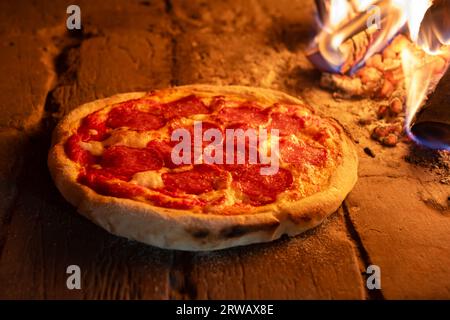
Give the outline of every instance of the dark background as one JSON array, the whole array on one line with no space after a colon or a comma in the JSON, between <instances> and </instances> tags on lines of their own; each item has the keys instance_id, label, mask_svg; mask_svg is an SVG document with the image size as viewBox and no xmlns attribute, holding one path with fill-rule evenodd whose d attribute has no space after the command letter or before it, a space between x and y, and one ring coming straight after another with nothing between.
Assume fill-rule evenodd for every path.
<instances>
[{"instance_id":1,"label":"dark background","mask_svg":"<svg viewBox=\"0 0 450 320\"><path fill-rule=\"evenodd\" d=\"M377 109L379 102L365 99L351 101L336 99L318 87L320 74L311 67L303 53L314 31L313 1L290 0L176 1L59 1L41 0L31 1L17 0L0 2L0 298L169 299L173 298L226 299L259 298L294 299L347 299L450 298L450 224L448 168L436 161L423 160L414 150L413 165L404 159L411 156L410 146L403 143L394 148L384 148L370 139L370 130L357 124L362 112ZM46 164L51 132L58 119L81 103L121 92L145 90L192 83L235 84L268 87L302 97L322 114L333 116L346 126L357 145L360 157L359 182L342 207L321 226L301 236L269 243L208 253L193 253L162 250L113 236L81 217L61 196L51 181ZM81 7L82 31L69 31L65 27L68 4L77 4ZM370 264L380 265L382 291L367 291L365 269ZM82 273L82 290L66 289L66 267L73 264L79 265ZM371 147L375 159L363 152L364 147Z\"/></svg>"}]
</instances>

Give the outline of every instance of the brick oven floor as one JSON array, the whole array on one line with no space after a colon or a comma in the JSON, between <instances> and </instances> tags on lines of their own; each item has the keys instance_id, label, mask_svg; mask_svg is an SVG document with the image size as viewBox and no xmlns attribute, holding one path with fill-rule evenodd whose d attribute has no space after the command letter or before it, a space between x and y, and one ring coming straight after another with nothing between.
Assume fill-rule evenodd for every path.
<instances>
[{"instance_id":1,"label":"brick oven floor","mask_svg":"<svg viewBox=\"0 0 450 320\"><path fill-rule=\"evenodd\" d=\"M318 86L319 75L306 60L303 52L313 31L313 1L272 0L194 1L190 0L142 1L78 1L82 17L83 32L66 31L65 26L66 8L72 1L37 0L33 2L19 0L0 2L0 93L0 231L0 298L62 299L169 299L173 298L202 299L255 299L264 298L287 299L355 299L450 298L450 187L438 168L416 166L403 160L410 151L408 145L401 143L395 148L384 148L372 141L368 130L358 125L358 115L361 110L377 107L377 102L369 100L337 100ZM51 180L46 164L51 132L59 118L81 103L121 92L145 90L192 83L235 84L275 88L302 97L321 113L333 116L346 126L357 144L360 158L359 181L341 208L319 227L301 236L272 243L208 253L191 253L161 250L112 236L79 215L61 196ZM66 267L74 264L80 266L82 274L82 290L68 290L66 286ZM367 290L365 269L373 263L381 268L381 290ZM367 147L373 150L375 158L370 157L362 150Z\"/></svg>"}]
</instances>

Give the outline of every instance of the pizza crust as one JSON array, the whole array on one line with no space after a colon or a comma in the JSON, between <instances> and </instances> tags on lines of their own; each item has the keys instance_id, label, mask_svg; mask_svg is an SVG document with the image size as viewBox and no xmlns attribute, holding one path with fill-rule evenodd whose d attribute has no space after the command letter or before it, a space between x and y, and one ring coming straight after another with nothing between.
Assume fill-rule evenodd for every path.
<instances>
[{"instance_id":1,"label":"pizza crust","mask_svg":"<svg viewBox=\"0 0 450 320\"><path fill-rule=\"evenodd\" d=\"M113 234L162 248L195 251L214 250L255 243L272 241L284 235L294 236L317 226L329 215L337 210L356 182L358 158L352 143L343 130L339 130L342 143L342 161L330 178L328 186L320 192L297 201L276 203L260 207L257 211L249 214L231 215L227 216L216 214L194 213L188 210L182 210L159 207L133 200L100 195L88 187L76 182L80 165L67 158L64 149L64 143L78 127L81 119L91 113L108 105L145 96L147 92L136 92L117 95L85 104L74 110L60 122L53 134L52 144L48 158L48 165L54 182L66 200L76 207L81 214ZM237 86L226 86L191 85L158 91L163 94L170 94L174 92L198 93L211 93L211 95L238 95L269 102L282 101L288 103L300 104L302 101L283 93L272 90Z\"/></svg>"}]
</instances>

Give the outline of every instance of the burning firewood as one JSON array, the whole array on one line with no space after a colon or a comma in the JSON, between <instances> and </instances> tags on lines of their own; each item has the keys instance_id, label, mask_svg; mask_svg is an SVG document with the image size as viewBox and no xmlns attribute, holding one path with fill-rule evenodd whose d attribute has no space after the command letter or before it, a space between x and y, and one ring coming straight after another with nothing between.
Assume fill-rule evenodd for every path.
<instances>
[{"instance_id":1,"label":"burning firewood","mask_svg":"<svg viewBox=\"0 0 450 320\"><path fill-rule=\"evenodd\" d=\"M431 68L433 73L432 77L440 78L447 67L450 60L448 56L442 55L431 56L426 54L406 37L403 35L398 35L382 53L376 54L367 60L366 65L360 69L353 75L323 73L321 79L321 86L336 93L335 95L342 98L365 97L373 98L379 100L380 104L376 114L379 120L386 122L397 122L401 124L394 129L386 129L386 124L380 124L373 129L372 138L387 146L393 146L397 144L404 132L401 128L405 118L404 107L406 99L405 76L402 67L402 59L401 54L406 47L418 58L422 60L424 64ZM433 91L434 86L431 86L428 91Z\"/></svg>"},{"instance_id":2,"label":"burning firewood","mask_svg":"<svg viewBox=\"0 0 450 320\"><path fill-rule=\"evenodd\" d=\"M403 75L401 53L407 46L417 56L433 66L436 74L441 74L446 68L448 61L447 57L425 55L422 50L413 44L408 38L403 35L398 35L389 46L384 49L382 53L376 54L367 60L366 64L353 75L326 73L322 73L321 86L334 91L338 91L341 97L368 97L382 99L391 98L392 100L403 101L405 96L404 73ZM398 108L398 101L396 104L395 108Z\"/></svg>"},{"instance_id":3,"label":"burning firewood","mask_svg":"<svg viewBox=\"0 0 450 320\"><path fill-rule=\"evenodd\" d=\"M441 7L422 7L426 23L420 26L420 16L416 17L421 32L409 29L409 37L404 34L401 22L411 18L405 15L404 8L393 5L391 1L378 0L375 4L381 8L383 20L391 30L381 31L371 26L365 27L362 23L369 13L359 10L354 10L355 6L349 7L338 23L326 25L328 30L322 32L315 38L313 47L307 53L308 57L314 65L323 71L320 84L323 88L333 91L333 96L339 98L371 98L379 101L378 109L374 111L374 118L366 117L359 121L359 125L370 125L372 130L371 137L386 146L395 146L402 138L406 132L411 135L410 125L415 114L419 111L426 100L426 96L432 92L447 69L450 61L450 48L443 42L438 47L435 41L449 38L450 30L439 30L433 27L437 25L450 26L450 7L441 4ZM381 50L375 52L373 49L379 47L381 43L390 43ZM439 48L436 52L432 55L423 50ZM322 9L321 20L326 21L327 16ZM397 35L389 42L391 33ZM394 13L394 18L390 18L388 13ZM419 75L415 74L417 69L421 70ZM434 38L432 32L439 32ZM434 21L439 17L443 22ZM414 60L414 68L409 64ZM337 8L327 7L330 11ZM428 46L418 46L424 43Z\"/></svg>"}]
</instances>

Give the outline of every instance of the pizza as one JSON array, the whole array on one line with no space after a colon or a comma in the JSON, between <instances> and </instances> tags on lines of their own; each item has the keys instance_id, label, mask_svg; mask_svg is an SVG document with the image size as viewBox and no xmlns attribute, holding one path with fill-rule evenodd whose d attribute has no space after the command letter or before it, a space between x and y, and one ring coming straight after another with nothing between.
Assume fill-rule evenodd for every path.
<instances>
[{"instance_id":1,"label":"pizza","mask_svg":"<svg viewBox=\"0 0 450 320\"><path fill-rule=\"evenodd\" d=\"M124 93L85 104L74 110L61 120L54 132L48 159L49 169L56 185L64 197L82 214L111 233L162 248L198 251L211 250L274 240L284 235L293 236L316 226L337 209L357 180L357 157L352 143L341 126L334 119L319 116L301 100L273 90L237 86L190 85L149 92Z\"/></svg>"}]
</instances>

